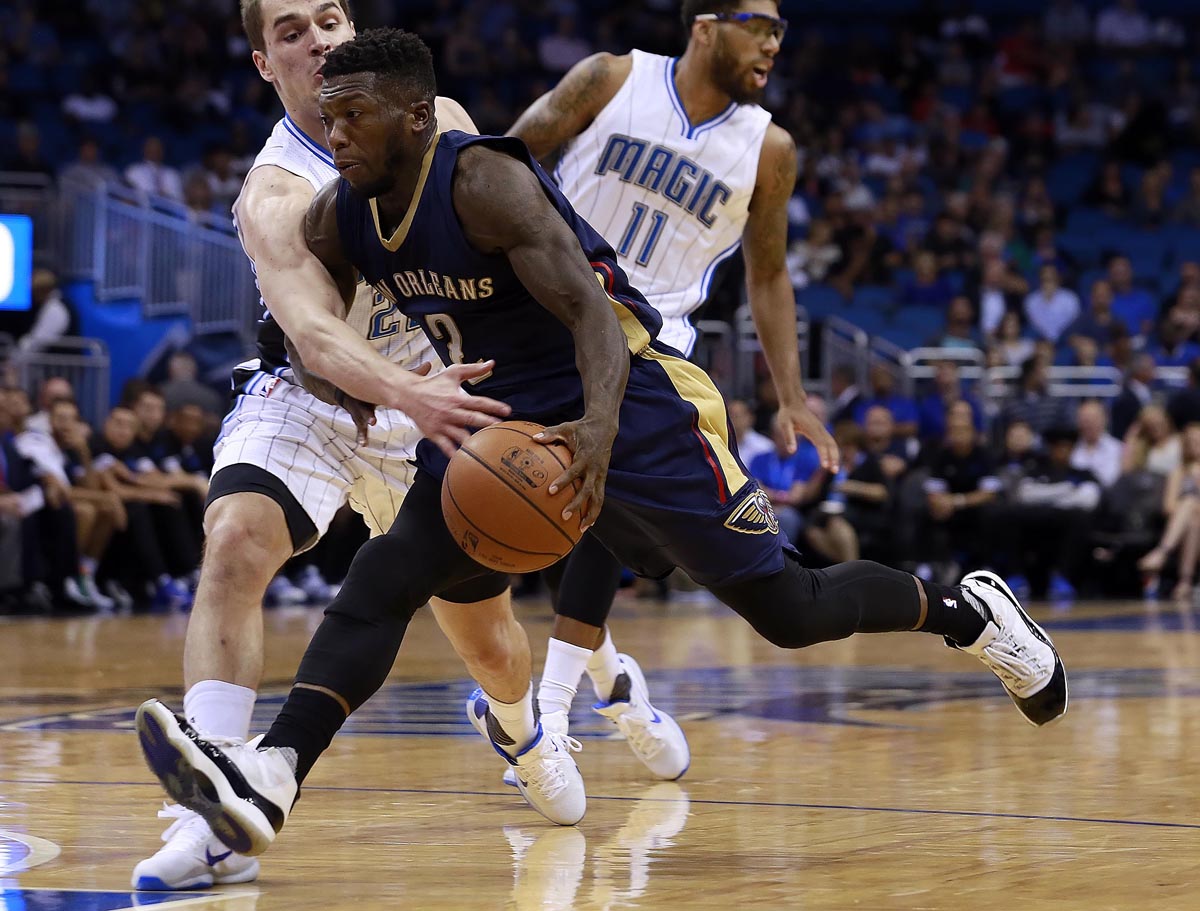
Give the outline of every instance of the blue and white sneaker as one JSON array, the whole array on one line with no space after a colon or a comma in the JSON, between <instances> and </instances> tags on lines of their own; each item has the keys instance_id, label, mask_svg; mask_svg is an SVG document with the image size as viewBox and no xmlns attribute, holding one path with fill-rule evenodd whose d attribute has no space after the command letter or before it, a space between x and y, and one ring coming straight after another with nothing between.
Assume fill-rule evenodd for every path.
<instances>
[{"instance_id":1,"label":"blue and white sneaker","mask_svg":"<svg viewBox=\"0 0 1200 911\"><path fill-rule=\"evenodd\" d=\"M608 702L594 704L593 709L614 723L624 736L635 756L658 778L665 780L676 780L685 774L690 764L690 751L686 737L680 727L670 715L656 708L650 703L645 678L637 662L625 653L618 656L625 671L617 679Z\"/></svg>"},{"instance_id":2,"label":"blue and white sneaker","mask_svg":"<svg viewBox=\"0 0 1200 911\"><path fill-rule=\"evenodd\" d=\"M256 859L239 855L223 845L213 834L207 823L198 814L179 805L165 804L158 814L159 818L173 820L162 836L165 845L154 855L139 862L133 871L132 888L138 891L167 891L204 889L217 885L246 883L254 881L259 873L259 863Z\"/></svg>"},{"instance_id":3,"label":"blue and white sneaker","mask_svg":"<svg viewBox=\"0 0 1200 911\"><path fill-rule=\"evenodd\" d=\"M486 696L479 687L467 698L466 709L471 723L509 765L516 778L516 786L529 805L556 824L572 826L581 820L586 810L586 795L582 778L571 753L582 749L578 741L538 723L534 740L513 757L500 744L505 741L512 745L512 741L490 712Z\"/></svg>"}]
</instances>

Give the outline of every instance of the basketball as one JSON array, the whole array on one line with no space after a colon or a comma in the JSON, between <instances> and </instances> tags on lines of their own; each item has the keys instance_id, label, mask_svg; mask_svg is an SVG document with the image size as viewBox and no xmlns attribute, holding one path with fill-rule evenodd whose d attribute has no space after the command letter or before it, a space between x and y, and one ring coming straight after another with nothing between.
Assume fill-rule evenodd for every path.
<instances>
[{"instance_id":1,"label":"basketball","mask_svg":"<svg viewBox=\"0 0 1200 911\"><path fill-rule=\"evenodd\" d=\"M547 446L532 439L544 427L526 421L507 421L477 431L450 461L443 480L441 500L444 517L450 533L466 553L486 567L502 572L527 573L548 567L570 552L581 536L578 514L564 522L561 515L577 489L578 483L551 496L549 486L572 462L571 452L564 444Z\"/></svg>"}]
</instances>

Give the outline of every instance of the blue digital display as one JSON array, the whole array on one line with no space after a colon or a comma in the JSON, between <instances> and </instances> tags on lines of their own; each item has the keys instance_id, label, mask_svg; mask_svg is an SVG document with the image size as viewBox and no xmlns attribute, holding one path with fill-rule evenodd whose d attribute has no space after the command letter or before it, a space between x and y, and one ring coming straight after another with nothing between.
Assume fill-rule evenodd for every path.
<instances>
[{"instance_id":1,"label":"blue digital display","mask_svg":"<svg viewBox=\"0 0 1200 911\"><path fill-rule=\"evenodd\" d=\"M16 215L0 215L0 310L28 310L31 306L31 289L33 246L33 222L28 216Z\"/></svg>"}]
</instances>

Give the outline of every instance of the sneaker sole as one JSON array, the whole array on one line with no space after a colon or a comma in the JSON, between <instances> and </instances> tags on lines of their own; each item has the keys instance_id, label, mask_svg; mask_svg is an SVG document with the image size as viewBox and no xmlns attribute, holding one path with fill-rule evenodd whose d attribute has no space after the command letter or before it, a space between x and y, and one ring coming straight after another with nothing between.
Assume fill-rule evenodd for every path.
<instances>
[{"instance_id":1,"label":"sneaker sole","mask_svg":"<svg viewBox=\"0 0 1200 911\"><path fill-rule=\"evenodd\" d=\"M132 886L135 891L194 891L208 889L216 885L243 884L257 880L260 868L256 860L242 872L223 876L217 876L211 873L200 874L180 884L171 885L159 877L143 875L134 880Z\"/></svg>"},{"instance_id":2,"label":"sneaker sole","mask_svg":"<svg viewBox=\"0 0 1200 911\"><path fill-rule=\"evenodd\" d=\"M682 770L674 775L664 775L655 771L646 760L642 759L633 748L632 743L625 737L631 751L656 778L665 781L674 781L683 777L690 767L690 746L681 728L671 715L659 709L654 708L648 697L648 687L646 683L644 674L636 660L630 656L622 653L619 658L633 679L635 687L640 686L640 692L644 695L646 704L650 706L652 711L660 717L662 723L674 729L683 743L686 753L686 757Z\"/></svg>"},{"instance_id":3,"label":"sneaker sole","mask_svg":"<svg viewBox=\"0 0 1200 911\"><path fill-rule=\"evenodd\" d=\"M282 823L282 814L277 828L264 812L252 802L252 794L240 795L219 767L182 731L174 714L162 703L152 700L139 707L135 722L143 754L150 769L173 800L203 817L219 840L232 850L245 856L256 856L268 849ZM249 791L243 780L243 789Z\"/></svg>"},{"instance_id":4,"label":"sneaker sole","mask_svg":"<svg viewBox=\"0 0 1200 911\"><path fill-rule=\"evenodd\" d=\"M1037 727L1042 727L1057 721L1066 714L1069 701L1069 693L1065 669L1056 647L1045 632L1029 615L1004 580L990 571L980 570L968 574L961 580L979 579L1006 597L1027 625L1041 641L1051 648L1055 661L1055 667L1051 677L1043 689L1029 697L1022 698L1005 688L1010 698L1029 723ZM1061 709L1056 707L1057 699L1050 703L1037 697L1057 690L1061 685L1062 699ZM1038 721L1030 712L1045 718Z\"/></svg>"}]
</instances>

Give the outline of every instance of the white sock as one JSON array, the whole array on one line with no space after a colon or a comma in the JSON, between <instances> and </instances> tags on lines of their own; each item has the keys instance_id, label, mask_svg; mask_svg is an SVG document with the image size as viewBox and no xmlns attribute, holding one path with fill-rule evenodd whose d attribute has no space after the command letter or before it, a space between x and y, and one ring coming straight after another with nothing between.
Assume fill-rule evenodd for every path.
<instances>
[{"instance_id":1,"label":"white sock","mask_svg":"<svg viewBox=\"0 0 1200 911\"><path fill-rule=\"evenodd\" d=\"M542 715L554 712L569 712L580 681L592 652L588 649L576 646L552 637L549 641L542 677L538 691L538 705Z\"/></svg>"},{"instance_id":2,"label":"white sock","mask_svg":"<svg viewBox=\"0 0 1200 911\"><path fill-rule=\"evenodd\" d=\"M199 731L214 736L244 740L248 739L251 717L256 697L256 690L218 680L203 680L191 687L184 696L184 713L190 724Z\"/></svg>"},{"instance_id":3,"label":"white sock","mask_svg":"<svg viewBox=\"0 0 1200 911\"><path fill-rule=\"evenodd\" d=\"M486 694L490 712L507 735L515 742L511 744L501 743L497 744L514 757L531 743L536 733L536 723L534 717L532 697L532 686L519 701L513 704L503 703Z\"/></svg>"},{"instance_id":4,"label":"white sock","mask_svg":"<svg viewBox=\"0 0 1200 911\"><path fill-rule=\"evenodd\" d=\"M593 653L586 666L586 670L594 688L598 702L606 703L610 700L613 688L617 678L624 671L607 627L605 627L605 634L603 642Z\"/></svg>"}]
</instances>

